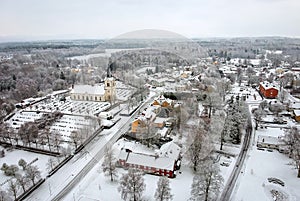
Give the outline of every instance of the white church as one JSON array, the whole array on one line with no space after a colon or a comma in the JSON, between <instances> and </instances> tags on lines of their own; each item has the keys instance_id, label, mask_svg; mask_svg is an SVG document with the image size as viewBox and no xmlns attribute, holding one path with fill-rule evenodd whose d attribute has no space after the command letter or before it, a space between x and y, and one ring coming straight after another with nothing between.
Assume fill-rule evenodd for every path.
<instances>
[{"instance_id":1,"label":"white church","mask_svg":"<svg viewBox=\"0 0 300 201\"><path fill-rule=\"evenodd\" d=\"M70 93L71 100L88 101L94 101L105 102L103 101L114 102L116 99L116 82L114 78L113 77L109 77L104 80L104 83L92 85L74 85L74 86Z\"/></svg>"}]
</instances>

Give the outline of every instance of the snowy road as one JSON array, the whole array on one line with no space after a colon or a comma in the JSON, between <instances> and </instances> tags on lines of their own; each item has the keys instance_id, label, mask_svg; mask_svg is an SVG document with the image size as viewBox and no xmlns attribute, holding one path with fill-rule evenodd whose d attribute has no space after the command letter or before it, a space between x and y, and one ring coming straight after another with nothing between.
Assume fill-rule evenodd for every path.
<instances>
[{"instance_id":1,"label":"snowy road","mask_svg":"<svg viewBox=\"0 0 300 201\"><path fill-rule=\"evenodd\" d=\"M242 148L238 157L236 161L236 164L225 186L222 193L219 198L220 201L230 201L231 199L232 193L234 189L235 185L241 171L241 169L247 155L247 152L251 141L252 131L252 123L250 119L248 122L248 125L246 129L246 132L243 143Z\"/></svg>"}]
</instances>

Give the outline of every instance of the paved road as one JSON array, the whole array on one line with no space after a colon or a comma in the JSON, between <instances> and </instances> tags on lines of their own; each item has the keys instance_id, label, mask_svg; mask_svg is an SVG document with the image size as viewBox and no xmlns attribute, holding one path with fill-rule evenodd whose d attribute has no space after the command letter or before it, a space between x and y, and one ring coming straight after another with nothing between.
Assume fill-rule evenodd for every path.
<instances>
[{"instance_id":1,"label":"paved road","mask_svg":"<svg viewBox=\"0 0 300 201\"><path fill-rule=\"evenodd\" d=\"M245 135L241 151L237 158L235 166L224 188L222 193L219 198L220 201L230 201L231 199L232 193L234 189L236 182L237 179L240 174L242 166L243 166L245 158L246 158L248 149L249 148L252 134L252 122L250 117L249 117Z\"/></svg>"}]
</instances>

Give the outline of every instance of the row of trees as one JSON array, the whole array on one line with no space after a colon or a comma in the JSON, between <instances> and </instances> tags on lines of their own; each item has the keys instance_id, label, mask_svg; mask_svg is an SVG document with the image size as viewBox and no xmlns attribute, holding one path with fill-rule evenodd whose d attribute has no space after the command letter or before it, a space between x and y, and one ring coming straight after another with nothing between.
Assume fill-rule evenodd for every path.
<instances>
[{"instance_id":1,"label":"row of trees","mask_svg":"<svg viewBox=\"0 0 300 201\"><path fill-rule=\"evenodd\" d=\"M22 169L23 173L20 171L17 165L12 165L8 166L5 162L2 166L1 169L3 171L6 176L10 176L12 178L10 178L5 182L9 183L7 185L7 191L0 189L0 200L16 200L18 196L22 193L26 192L31 186L35 185L37 181L41 178L41 173L37 166L36 165L28 164L25 160L21 159L20 159L18 163L18 165L23 168ZM14 199L11 198L12 195Z\"/></svg>"},{"instance_id":2,"label":"row of trees","mask_svg":"<svg viewBox=\"0 0 300 201\"><path fill-rule=\"evenodd\" d=\"M52 152L67 154L67 150L61 147L61 144L65 142L60 132L55 130L50 131L51 124L63 115L58 112L57 113L49 114L45 115L40 119L33 122L27 122L21 125L21 127L17 130L13 129L8 123L0 123L0 141L14 145L20 145L30 147L32 147L32 144L35 144L35 148L46 150ZM96 119L89 119L90 124L83 127L81 129L72 131L69 137L69 142L75 149L96 130L101 122Z\"/></svg>"}]
</instances>

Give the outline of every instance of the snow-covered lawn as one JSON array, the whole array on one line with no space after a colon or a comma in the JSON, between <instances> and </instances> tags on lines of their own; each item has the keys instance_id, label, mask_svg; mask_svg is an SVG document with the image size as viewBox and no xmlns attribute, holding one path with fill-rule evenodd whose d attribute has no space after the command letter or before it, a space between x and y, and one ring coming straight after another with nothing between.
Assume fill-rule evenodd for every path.
<instances>
[{"instance_id":1,"label":"snow-covered lawn","mask_svg":"<svg viewBox=\"0 0 300 201\"><path fill-rule=\"evenodd\" d=\"M284 194L288 197L285 201L294 200L300 200L300 193L299 188L300 184L300 180L297 176L297 171L293 166L289 164L292 160L285 155L275 150L273 152L267 151L257 150L255 142L254 145L250 151L246 160L246 165L243 169L237 184L236 190L234 194L233 200L237 200L250 201L254 200L259 201L273 200L270 191L274 189ZM280 135L284 132L279 128L269 128L264 130L259 129L256 133L256 137L261 134L266 135L270 135L275 137ZM286 185L283 187L277 184L269 183L267 179L271 177L281 179Z\"/></svg>"},{"instance_id":2,"label":"snow-covered lawn","mask_svg":"<svg viewBox=\"0 0 300 201\"><path fill-rule=\"evenodd\" d=\"M44 155L21 150L17 150L13 149L12 150L8 149L5 149L5 157L1 158L0 159L0 165L2 166L3 163L6 163L8 165L17 165L18 167L18 162L20 159L24 159L27 163L31 163L33 161L37 158L38 160L31 164L33 165L37 165L41 173L42 178L46 177L47 173L48 175L47 167L46 163L47 165L48 160L51 156ZM3 172L4 171L0 171L0 185L4 190L5 188L5 183L2 187L2 184L8 179L12 177L5 176ZM19 167L20 171L23 168ZM1 150L3 149L1 146Z\"/></svg>"},{"instance_id":3,"label":"snow-covered lawn","mask_svg":"<svg viewBox=\"0 0 300 201\"><path fill-rule=\"evenodd\" d=\"M101 169L101 162L92 169L92 170L64 199L65 201L82 200L88 201L92 200L111 201L111 200L118 201L122 201L120 194L117 189L118 189L118 181L114 182L111 182L109 177L105 177ZM183 166L181 169L181 174L178 174L176 178L170 179L171 194L172 192L173 196L173 201L179 201L188 200L190 197L190 189L192 182L193 174L190 168ZM154 201L154 195L159 177L153 175L145 174L144 176L146 187L146 189L143 195L144 200ZM123 168L118 168L119 177L126 172Z\"/></svg>"}]
</instances>

